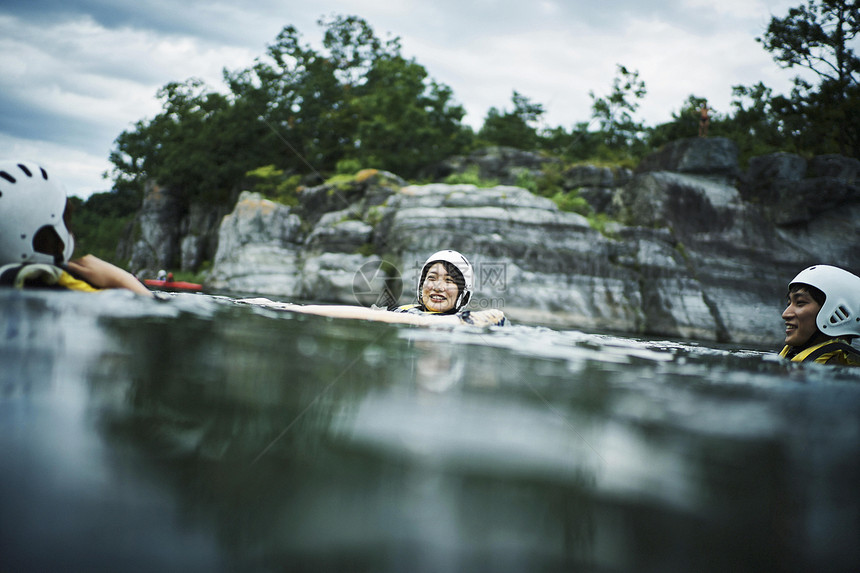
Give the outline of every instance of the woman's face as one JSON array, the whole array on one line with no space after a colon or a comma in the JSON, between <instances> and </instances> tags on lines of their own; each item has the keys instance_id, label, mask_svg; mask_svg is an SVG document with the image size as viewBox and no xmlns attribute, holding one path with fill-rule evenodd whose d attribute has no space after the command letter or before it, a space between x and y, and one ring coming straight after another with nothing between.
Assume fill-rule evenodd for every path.
<instances>
[{"instance_id":1,"label":"woman's face","mask_svg":"<svg viewBox=\"0 0 860 573\"><path fill-rule=\"evenodd\" d=\"M436 262L429 269L422 285L422 301L424 305L428 310L436 312L445 312L454 308L458 294L458 289L453 276L449 275L441 262Z\"/></svg>"},{"instance_id":2,"label":"woman's face","mask_svg":"<svg viewBox=\"0 0 860 573\"><path fill-rule=\"evenodd\" d=\"M816 318L821 307L804 289L789 294L789 303L782 315L785 325L785 344L791 346L803 346L817 333Z\"/></svg>"}]
</instances>

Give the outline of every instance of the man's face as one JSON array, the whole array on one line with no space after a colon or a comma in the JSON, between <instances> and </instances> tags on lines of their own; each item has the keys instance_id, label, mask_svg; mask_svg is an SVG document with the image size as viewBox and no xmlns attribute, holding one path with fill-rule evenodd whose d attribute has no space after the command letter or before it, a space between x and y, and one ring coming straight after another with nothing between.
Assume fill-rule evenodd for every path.
<instances>
[{"instance_id":1,"label":"man's face","mask_svg":"<svg viewBox=\"0 0 860 573\"><path fill-rule=\"evenodd\" d=\"M782 314L785 325L785 344L791 346L804 346L817 331L816 318L821 307L806 290L799 289L789 294L789 304Z\"/></svg>"}]
</instances>

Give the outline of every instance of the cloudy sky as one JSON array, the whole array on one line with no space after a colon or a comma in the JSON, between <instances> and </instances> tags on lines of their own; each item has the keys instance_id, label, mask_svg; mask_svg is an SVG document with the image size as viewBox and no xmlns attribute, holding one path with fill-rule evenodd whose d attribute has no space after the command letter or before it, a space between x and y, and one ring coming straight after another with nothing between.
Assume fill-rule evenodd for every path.
<instances>
[{"instance_id":1,"label":"cloudy sky","mask_svg":"<svg viewBox=\"0 0 860 573\"><path fill-rule=\"evenodd\" d=\"M400 36L404 53L426 67L431 77L451 87L457 100L467 110L466 122L478 128L490 106L508 110L513 89L546 107L545 124L568 127L590 118L590 90L601 96L609 92L618 63L639 71L648 88L639 116L650 126L669 120L691 93L706 98L718 112L728 112L732 86L763 81L778 92L788 92L792 70L781 70L754 39L763 33L772 15L782 17L802 0L437 0L261 0L254 2L218 0L6 0L0 9L0 157L37 159L65 182L71 193L84 197L111 187L101 175L110 168L108 157L116 137L139 120L153 117L160 110L155 94L165 83L200 77L213 89L222 89L221 70L248 68L285 25L295 25L308 44L320 48L318 18L334 14L354 14L366 19L380 37Z\"/></svg>"}]
</instances>

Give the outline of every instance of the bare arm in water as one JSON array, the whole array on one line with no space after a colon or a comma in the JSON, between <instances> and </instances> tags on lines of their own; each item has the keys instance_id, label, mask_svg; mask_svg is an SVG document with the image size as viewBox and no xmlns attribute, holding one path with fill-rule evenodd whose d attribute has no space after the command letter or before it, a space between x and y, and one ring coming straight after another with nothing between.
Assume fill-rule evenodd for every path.
<instances>
[{"instance_id":1,"label":"bare arm in water","mask_svg":"<svg viewBox=\"0 0 860 573\"><path fill-rule=\"evenodd\" d=\"M469 319L465 320L460 315L422 314L398 313L358 306L338 305L304 305L276 302L263 298L254 299L242 299L237 302L253 304L269 308L294 312L339 318L361 319L400 324L409 324L422 326L470 324L476 326L487 326L497 324L504 318L504 312L498 309L490 309L472 312L468 315Z\"/></svg>"},{"instance_id":2,"label":"bare arm in water","mask_svg":"<svg viewBox=\"0 0 860 573\"><path fill-rule=\"evenodd\" d=\"M105 289L124 288L139 294L154 296L147 288L130 273L112 264L102 260L92 255L86 255L78 259L70 261L67 265L68 270L86 281L95 287Z\"/></svg>"}]
</instances>

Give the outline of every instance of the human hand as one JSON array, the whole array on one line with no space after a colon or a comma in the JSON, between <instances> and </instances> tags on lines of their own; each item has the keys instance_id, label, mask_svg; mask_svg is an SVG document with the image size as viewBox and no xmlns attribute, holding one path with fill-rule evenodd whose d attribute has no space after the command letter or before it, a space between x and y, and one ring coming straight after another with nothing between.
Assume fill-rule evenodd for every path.
<instances>
[{"instance_id":1,"label":"human hand","mask_svg":"<svg viewBox=\"0 0 860 573\"><path fill-rule=\"evenodd\" d=\"M504 324L505 318L504 312L499 309L485 309L487 310L473 311L460 318L463 323L481 327Z\"/></svg>"}]
</instances>

